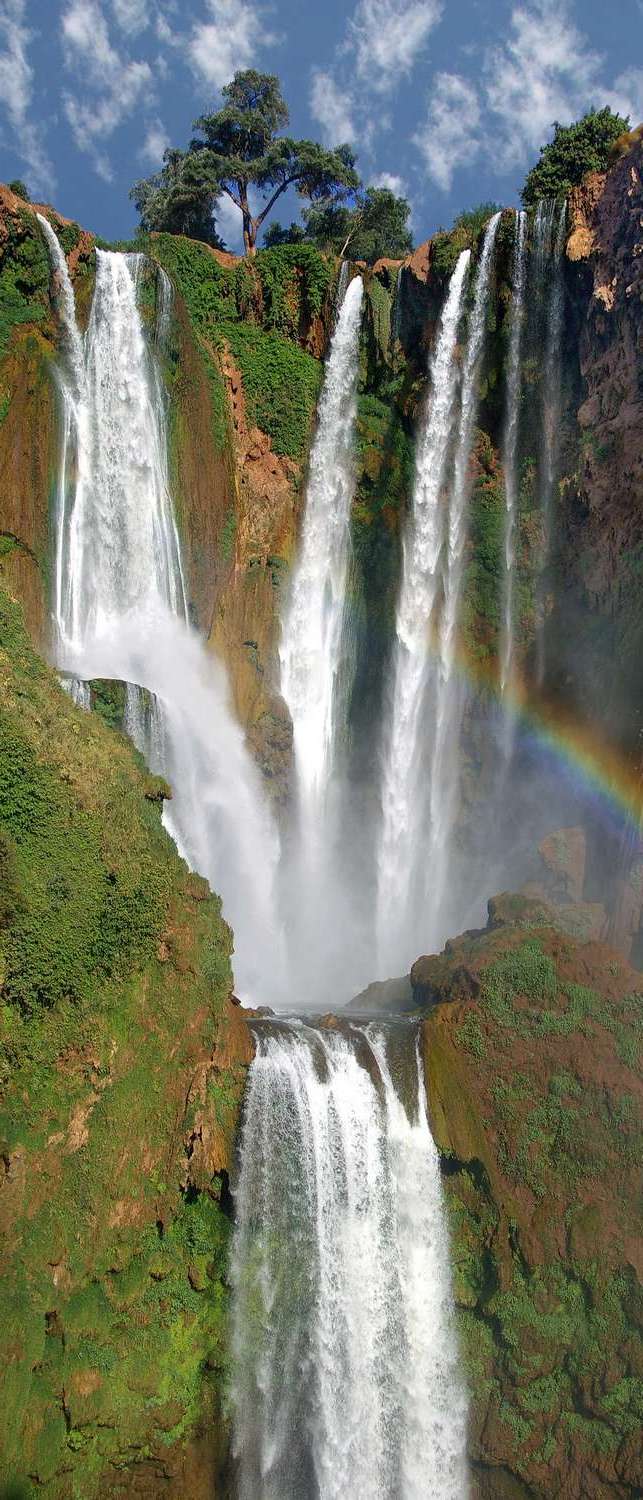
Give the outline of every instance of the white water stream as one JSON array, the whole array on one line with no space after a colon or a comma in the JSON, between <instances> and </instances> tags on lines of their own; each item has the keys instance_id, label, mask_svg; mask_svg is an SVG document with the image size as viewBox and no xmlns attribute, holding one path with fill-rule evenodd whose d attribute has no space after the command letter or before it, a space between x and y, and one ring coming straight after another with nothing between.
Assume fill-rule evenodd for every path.
<instances>
[{"instance_id":1,"label":"white water stream","mask_svg":"<svg viewBox=\"0 0 643 1500\"><path fill-rule=\"evenodd\" d=\"M452 851L451 843L459 789L460 744L463 702L462 680L455 670L456 635L461 613L464 552L467 534L471 478L470 468L479 399L480 370L484 347L494 249L501 216L499 212L491 217L486 227L474 281L473 302L469 316L452 480L448 498L447 542L444 572L444 596L438 636L437 684L433 746L429 776L429 830L423 857L424 873L421 916L429 947L442 940L443 903L448 882Z\"/></svg>"},{"instance_id":2,"label":"white water stream","mask_svg":"<svg viewBox=\"0 0 643 1500\"><path fill-rule=\"evenodd\" d=\"M552 515L558 471L562 386L562 340L564 309L563 255L567 218L566 200L542 200L538 205L534 226L536 264L541 270L541 286L546 308L544 356L542 371L542 438L539 468L539 492L543 538L542 559L543 571L538 592L537 674L539 686L543 685L546 672L546 613L547 573L551 559Z\"/></svg>"},{"instance_id":3,"label":"white water stream","mask_svg":"<svg viewBox=\"0 0 643 1500\"><path fill-rule=\"evenodd\" d=\"M362 277L351 279L341 304L325 370L316 433L311 452L300 548L280 644L281 689L293 722L295 765L305 840L316 839L334 763L338 682L342 652L342 634L350 541L350 507L354 491L354 451L358 352L363 293Z\"/></svg>"},{"instance_id":4,"label":"white water stream","mask_svg":"<svg viewBox=\"0 0 643 1500\"><path fill-rule=\"evenodd\" d=\"M426 767L422 752L422 735L429 655L429 638L440 587L439 565L444 539L444 507L441 503L458 389L457 343L471 252L463 251L451 278L430 363L430 392L425 422L418 435L412 514L403 539L403 567L397 615L389 721L386 728L382 780L382 823L377 865L377 893L379 968L382 976L400 971L408 956L409 942L417 925L416 860L425 835Z\"/></svg>"},{"instance_id":5,"label":"white water stream","mask_svg":"<svg viewBox=\"0 0 643 1500\"><path fill-rule=\"evenodd\" d=\"M389 1032L349 1028L342 1035L294 1023L262 1027L245 1102L232 1267L235 1436L240 1500L345 1500L348 1485L356 1500L464 1500L466 1404L458 1373L446 1234L437 1154L428 1125L416 1033L403 1025L397 1052ZM111 677L126 682L125 727L149 761L173 785L164 820L185 859L220 891L236 936L236 981L251 998L284 1005L289 994L273 892L278 841L240 727L229 712L224 672L186 623L186 585L167 477L165 397L137 306L137 278L147 271L141 258L98 252L95 296L87 335L79 333L66 263L52 230L42 221L56 274L65 353L60 375L63 423L58 496L54 601L57 665L72 676L75 695L88 707L88 680ZM350 284L341 307L326 376L303 530L302 552L282 654L284 682L293 711L299 776L307 819L321 818L333 767L336 700L348 558L356 372L362 289L359 278ZM444 319L442 353L434 360L435 404L440 406L442 373L448 374L450 413L456 386L454 354L468 255L460 261ZM171 322L171 287L161 278L155 342L162 348ZM348 911L342 941L351 933Z\"/></svg>"},{"instance_id":6,"label":"white water stream","mask_svg":"<svg viewBox=\"0 0 643 1500\"><path fill-rule=\"evenodd\" d=\"M63 414L56 534L54 606L57 665L71 675L73 695L86 707L89 678L113 678L129 683L126 712L133 735L156 771L166 775L174 791L163 818L186 860L219 891L236 939L235 978L241 994L282 1004L286 986L281 935L274 897L279 842L240 728L230 712L224 670L205 650L186 622L186 594L178 536L168 487L165 402L160 377L148 349L137 303L137 279L143 268L142 257L97 251L96 286L88 331L83 340L76 323L73 293L61 247L46 220L41 219L56 275L67 362L60 374ZM161 337L167 334L168 285L161 281ZM150 694L146 719L137 687Z\"/></svg>"},{"instance_id":7,"label":"white water stream","mask_svg":"<svg viewBox=\"0 0 643 1500\"><path fill-rule=\"evenodd\" d=\"M257 1027L257 1052L249 1074L236 1194L237 1221L232 1259L235 1440L240 1500L408 1500L465 1500L467 1489L464 1454L466 1405L458 1373L452 1314L449 1259L437 1153L427 1124L422 1073L409 1026L395 1055L395 1036L375 1028L352 1028L345 1034L295 1025Z\"/></svg>"},{"instance_id":8,"label":"white water stream","mask_svg":"<svg viewBox=\"0 0 643 1500\"><path fill-rule=\"evenodd\" d=\"M518 444L521 396L521 359L525 312L527 215L525 211L518 211L516 216L515 237L512 274L512 297L509 342L506 371L505 416L502 454L503 460L505 495L504 561L505 565L503 615L500 655L500 681L502 695L504 699L511 687L514 664L515 642L515 597L517 550L518 495ZM509 709L505 720L509 731L515 719Z\"/></svg>"}]
</instances>

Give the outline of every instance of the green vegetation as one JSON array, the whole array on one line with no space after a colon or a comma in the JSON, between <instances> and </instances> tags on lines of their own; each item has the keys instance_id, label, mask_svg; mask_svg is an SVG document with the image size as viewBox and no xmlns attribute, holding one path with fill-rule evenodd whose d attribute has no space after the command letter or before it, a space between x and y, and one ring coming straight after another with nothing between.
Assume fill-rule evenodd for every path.
<instances>
[{"instance_id":1,"label":"green vegetation","mask_svg":"<svg viewBox=\"0 0 643 1500\"><path fill-rule=\"evenodd\" d=\"M8 183L9 190L28 203L31 201L29 192L24 182L20 179L14 179Z\"/></svg>"},{"instance_id":2,"label":"green vegetation","mask_svg":"<svg viewBox=\"0 0 643 1500\"><path fill-rule=\"evenodd\" d=\"M203 223L209 239L215 231L208 229L209 210L221 194L227 195L241 212L246 253L253 257L260 229L281 194L291 186L308 201L334 202L345 197L359 185L352 152L346 144L329 151L313 141L298 140L279 134L288 124L289 115L277 77L252 70L240 71L221 91L224 102L222 109L200 117L194 124L200 135L192 140L188 153L166 151L163 171L155 177L134 185L131 194L141 214L143 228L195 234L195 224ZM249 197L250 188L263 197L264 203L259 212L253 213Z\"/></svg>"},{"instance_id":3,"label":"green vegetation","mask_svg":"<svg viewBox=\"0 0 643 1500\"><path fill-rule=\"evenodd\" d=\"M302 461L305 455L323 376L321 363L276 332L268 333L251 325L240 323L228 326L225 332L232 354L241 371L249 421L270 436L274 451Z\"/></svg>"},{"instance_id":4,"label":"green vegetation","mask_svg":"<svg viewBox=\"0 0 643 1500\"><path fill-rule=\"evenodd\" d=\"M322 377L321 363L297 344L302 324L321 313L336 277L333 265L311 246L299 247L288 246L259 253L251 265L243 261L231 266L221 265L211 251L198 242L163 234L152 241L153 254L167 270L184 299L196 339L205 362L212 390L213 418L219 446L223 448L227 426L225 395L217 355L227 344L243 378L248 421L270 435L274 451L302 461L306 453Z\"/></svg>"},{"instance_id":5,"label":"green vegetation","mask_svg":"<svg viewBox=\"0 0 643 1500\"><path fill-rule=\"evenodd\" d=\"M204 1422L220 1433L226 1358L226 1266L229 1225L222 1178L243 1084L243 1065L212 1066L210 1061L225 1026L231 936L204 881L189 873L161 826L158 779L149 777L124 738L105 727L98 714L81 714L34 651L25 634L17 607L0 595L0 1141L11 1222L0 1302L0 1334L5 1420L0 1445L3 1480L20 1488L46 1487L79 1500L95 1500L108 1470L123 1471L143 1453L154 1463L191 1440ZM220 1134L215 1159L198 1150L201 1108ZM113 712L105 684L94 684L94 696Z\"/></svg>"},{"instance_id":6,"label":"green vegetation","mask_svg":"<svg viewBox=\"0 0 643 1500\"><path fill-rule=\"evenodd\" d=\"M472 209L461 213L455 220L450 231L440 230L432 239L431 264L432 268L439 277L446 278L452 274L462 250L475 248L490 218L499 210L500 206L493 202L485 202Z\"/></svg>"},{"instance_id":7,"label":"green vegetation","mask_svg":"<svg viewBox=\"0 0 643 1500\"><path fill-rule=\"evenodd\" d=\"M299 244L307 239L324 251L373 264L382 257L394 259L404 258L412 249L413 241L408 225L410 206L405 199L394 194L390 189L371 187L356 193L354 206L335 202L325 202L303 210L303 226L293 222L288 230L275 221L265 234L265 245Z\"/></svg>"},{"instance_id":8,"label":"green vegetation","mask_svg":"<svg viewBox=\"0 0 643 1500\"><path fill-rule=\"evenodd\" d=\"M34 223L33 216L25 210L16 220L13 216L7 220L8 238L0 248L0 356L6 351L13 327L20 324L44 322L49 314L50 267L44 242Z\"/></svg>"},{"instance_id":9,"label":"green vegetation","mask_svg":"<svg viewBox=\"0 0 643 1500\"><path fill-rule=\"evenodd\" d=\"M532 207L542 198L553 198L567 195L573 187L578 186L589 171L605 171L610 162L612 149L629 127L629 120L616 114L607 106L599 111L590 111L574 124L565 127L555 122L553 139L542 148L537 163L528 174L522 192L522 200L526 207Z\"/></svg>"}]
</instances>

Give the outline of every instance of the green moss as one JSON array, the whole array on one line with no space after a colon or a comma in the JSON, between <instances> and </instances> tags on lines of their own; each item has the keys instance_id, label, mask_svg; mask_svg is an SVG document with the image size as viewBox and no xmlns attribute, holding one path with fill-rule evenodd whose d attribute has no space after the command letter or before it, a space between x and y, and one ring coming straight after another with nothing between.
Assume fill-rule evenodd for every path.
<instances>
[{"instance_id":1,"label":"green moss","mask_svg":"<svg viewBox=\"0 0 643 1500\"><path fill-rule=\"evenodd\" d=\"M228 424L225 390L217 355L226 342L240 370L246 396L248 420L270 435L275 452L300 460L305 457L322 380L321 364L298 345L303 325L322 311L335 277L334 263L311 246L286 246L259 252L252 267L245 261L223 266L206 246L179 236L159 235L152 238L151 252L167 270L184 300L207 371L211 392L214 430L219 449L224 449Z\"/></svg>"},{"instance_id":2,"label":"green moss","mask_svg":"<svg viewBox=\"0 0 643 1500\"><path fill-rule=\"evenodd\" d=\"M190 1178L190 1138L197 1101L191 1102L191 1085L216 1047L230 976L230 938L217 901L186 869L161 825L153 785L124 738L108 730L96 714L82 715L32 650L15 607L0 599L0 863L3 899L0 905L0 1139L11 1193L17 1172L25 1172L30 1192L15 1199L0 1301L0 1358L6 1371L0 1465L6 1479L76 1500L95 1500L109 1475L145 1455L156 1462L169 1444L187 1442L206 1421L216 1442L226 1363L228 1217L221 1204L221 1180L202 1169L198 1185ZM207 1110L225 1141L234 1134L243 1070L219 1067Z\"/></svg>"},{"instance_id":3,"label":"green moss","mask_svg":"<svg viewBox=\"0 0 643 1500\"><path fill-rule=\"evenodd\" d=\"M256 425L270 437L275 452L302 461L308 447L323 375L321 363L277 332L265 333L253 324L227 324L223 332L241 372L246 398L248 419L251 425Z\"/></svg>"},{"instance_id":4,"label":"green moss","mask_svg":"<svg viewBox=\"0 0 643 1500\"><path fill-rule=\"evenodd\" d=\"M486 1054L486 1044L479 1020L473 1011L470 1011L458 1031L457 1036L458 1043L480 1061Z\"/></svg>"},{"instance_id":5,"label":"green moss","mask_svg":"<svg viewBox=\"0 0 643 1500\"><path fill-rule=\"evenodd\" d=\"M255 262L260 281L263 300L262 325L269 330L276 330L298 341L302 323L320 315L335 281L335 268L333 260L323 254L312 245L285 245L258 252Z\"/></svg>"}]
</instances>

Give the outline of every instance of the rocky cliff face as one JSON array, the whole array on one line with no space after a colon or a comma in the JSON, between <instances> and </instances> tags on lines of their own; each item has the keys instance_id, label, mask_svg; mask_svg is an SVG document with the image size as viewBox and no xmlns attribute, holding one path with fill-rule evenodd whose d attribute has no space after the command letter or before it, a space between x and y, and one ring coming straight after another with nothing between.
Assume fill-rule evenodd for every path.
<instances>
[{"instance_id":1,"label":"rocky cliff face","mask_svg":"<svg viewBox=\"0 0 643 1500\"><path fill-rule=\"evenodd\" d=\"M643 1277L637 1221L643 1099L640 1069L641 1027L640 978L613 952L595 943L579 944L552 925L553 912L515 896L491 902L488 930L451 941L441 957L419 960L412 973L416 1001L430 1006L424 1025L425 1066L433 1132L441 1153L452 1236L455 1293L472 1400L470 1444L475 1496L483 1500L632 1497L639 1492L641 1464Z\"/></svg>"},{"instance_id":2,"label":"rocky cliff face","mask_svg":"<svg viewBox=\"0 0 643 1500\"><path fill-rule=\"evenodd\" d=\"M643 624L640 605L641 571L643 563L643 324L643 148L639 141L604 177L594 173L572 195L570 205L571 233L567 247L570 287L579 320L579 372L576 458L569 466L560 489L566 530L563 545L564 585L558 595L561 680L575 685L577 700L591 706L635 753L641 730L639 682ZM584 643L572 659L564 645L571 638ZM620 664L618 674L611 669L614 659Z\"/></svg>"}]
</instances>

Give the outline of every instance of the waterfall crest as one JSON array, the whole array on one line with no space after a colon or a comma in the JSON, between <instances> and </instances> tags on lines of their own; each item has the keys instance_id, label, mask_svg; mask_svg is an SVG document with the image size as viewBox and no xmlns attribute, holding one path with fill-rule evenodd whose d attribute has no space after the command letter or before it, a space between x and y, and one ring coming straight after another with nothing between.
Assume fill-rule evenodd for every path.
<instances>
[{"instance_id":1,"label":"waterfall crest","mask_svg":"<svg viewBox=\"0 0 643 1500\"><path fill-rule=\"evenodd\" d=\"M97 280L88 331L83 341L76 324L73 291L60 245L48 225L47 239L60 288L60 314L65 335L66 362L61 371L62 427L58 495L54 605L59 666L71 674L73 695L86 704L88 678L114 678L128 682L126 725L156 771L167 777L173 788L172 800L164 806L164 822L188 863L220 893L238 944L234 975L242 994L282 1001L285 987L281 932L273 898L279 841L241 730L230 712L224 670L205 651L187 623L186 587L167 474L166 406L159 374L147 344L137 303L137 284L144 258L97 251ZM161 323L169 317L168 288L161 286Z\"/></svg>"},{"instance_id":2,"label":"waterfall crest","mask_svg":"<svg viewBox=\"0 0 643 1500\"><path fill-rule=\"evenodd\" d=\"M446 1233L437 1154L427 1122L421 1065L407 1026L400 1053L412 1069L400 1073L391 1032L351 1027L349 1035L292 1024L256 1028L257 1048L248 1079L236 1196L237 1219L232 1259L235 1442L240 1500L344 1500L348 1490L362 1500L464 1500L467 1490L464 1454L466 1405L458 1375Z\"/></svg>"},{"instance_id":3,"label":"waterfall crest","mask_svg":"<svg viewBox=\"0 0 643 1500\"><path fill-rule=\"evenodd\" d=\"M450 282L430 365L430 393L425 422L418 438L411 520L403 539L403 569L397 612L390 713L385 738L382 784L382 822L378 863L378 936L381 973L390 973L406 953L408 931L396 940L390 930L392 913L407 910L411 921L414 852L423 836L420 789L424 777L419 732L427 680L428 638L439 589L439 564L443 541L443 508L440 503L447 462L458 387L457 342L470 259L469 250L461 252Z\"/></svg>"}]
</instances>

